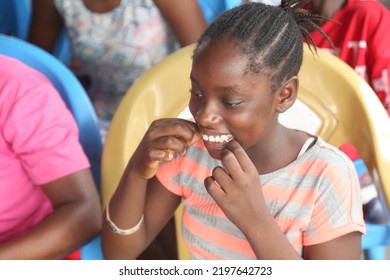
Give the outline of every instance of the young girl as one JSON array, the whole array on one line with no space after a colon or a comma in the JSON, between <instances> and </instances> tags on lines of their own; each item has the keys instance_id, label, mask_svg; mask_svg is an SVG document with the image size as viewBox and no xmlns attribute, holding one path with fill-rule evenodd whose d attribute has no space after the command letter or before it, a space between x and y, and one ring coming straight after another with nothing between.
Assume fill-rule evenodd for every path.
<instances>
[{"instance_id":1,"label":"young girl","mask_svg":"<svg viewBox=\"0 0 390 280\"><path fill-rule=\"evenodd\" d=\"M308 34L297 22L311 27L310 15L299 10L302 1L282 1L280 8L257 3L244 4L226 12L210 25L201 38L194 53L191 74L191 96L189 107L195 122L178 119L161 119L153 122L130 160L119 185L106 209L102 238L103 249L106 259L136 258L152 240L172 215L180 202L184 203L182 233L193 259L359 259L361 254L361 235L365 231L357 176L351 161L338 150L324 142L321 138L284 127L278 123L278 115L291 107L297 97L299 81L297 77L302 61L303 47L301 33Z\"/></svg>"}]
</instances>

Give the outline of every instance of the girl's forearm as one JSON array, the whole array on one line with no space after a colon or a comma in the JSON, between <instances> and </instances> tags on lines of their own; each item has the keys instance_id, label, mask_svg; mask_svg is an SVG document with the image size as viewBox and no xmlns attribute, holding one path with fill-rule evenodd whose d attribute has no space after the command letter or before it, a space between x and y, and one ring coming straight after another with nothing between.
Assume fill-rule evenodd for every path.
<instances>
[{"instance_id":1,"label":"girl's forearm","mask_svg":"<svg viewBox=\"0 0 390 280\"><path fill-rule=\"evenodd\" d=\"M147 235L147 230L145 226L145 221L140 222L144 214L145 199L148 180L142 179L137 179L128 168L123 175L119 184L115 192L108 203L109 211L109 216L110 222L107 221L107 204L103 215L102 246L105 258L112 259L135 259L147 246L148 240ZM120 234L113 231L110 227L111 222L118 228L126 230L134 227L139 223L139 227L134 233L127 235Z\"/></svg>"}]
</instances>

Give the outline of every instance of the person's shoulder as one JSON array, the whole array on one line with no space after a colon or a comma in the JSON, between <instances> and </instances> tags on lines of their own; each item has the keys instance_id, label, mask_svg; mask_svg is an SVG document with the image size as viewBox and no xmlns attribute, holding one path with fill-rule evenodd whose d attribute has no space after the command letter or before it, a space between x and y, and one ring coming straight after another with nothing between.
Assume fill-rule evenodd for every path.
<instances>
[{"instance_id":1,"label":"person's shoulder","mask_svg":"<svg viewBox=\"0 0 390 280\"><path fill-rule=\"evenodd\" d=\"M344 158L344 154L345 155L342 151L318 136L317 140L316 145L319 149L319 154L323 155L326 157L340 157Z\"/></svg>"},{"instance_id":2,"label":"person's shoulder","mask_svg":"<svg viewBox=\"0 0 390 280\"><path fill-rule=\"evenodd\" d=\"M10 106L17 103L20 104L24 102L26 105L31 106L35 103L35 106L39 106L38 104L50 102L54 101L58 103L57 99L60 99L59 94L52 94L57 92L57 91L46 76L45 76L37 70L25 64L17 59L2 55L0 55L0 102L3 109L6 106Z\"/></svg>"},{"instance_id":3,"label":"person's shoulder","mask_svg":"<svg viewBox=\"0 0 390 280\"><path fill-rule=\"evenodd\" d=\"M382 15L387 15L387 17L390 13L386 7L381 3L379 1L371 0L349 0L348 7L348 13L352 14L355 16L359 16L363 18L367 18L367 17L375 19L376 18Z\"/></svg>"},{"instance_id":4,"label":"person's shoulder","mask_svg":"<svg viewBox=\"0 0 390 280\"><path fill-rule=\"evenodd\" d=\"M0 54L0 78L3 82L8 81L6 82L15 81L21 81L25 84L29 83L36 84L40 84L43 82L49 82L47 78L41 73L37 70L31 67L19 60L15 58L6 56Z\"/></svg>"},{"instance_id":5,"label":"person's shoulder","mask_svg":"<svg viewBox=\"0 0 390 280\"><path fill-rule=\"evenodd\" d=\"M325 141L322 138L318 137L316 144L317 149L315 153L313 153L313 158L322 162L326 162L327 167L332 167L331 169L335 168L342 171L350 177L353 167L353 162L348 158L346 154L339 149Z\"/></svg>"}]
</instances>

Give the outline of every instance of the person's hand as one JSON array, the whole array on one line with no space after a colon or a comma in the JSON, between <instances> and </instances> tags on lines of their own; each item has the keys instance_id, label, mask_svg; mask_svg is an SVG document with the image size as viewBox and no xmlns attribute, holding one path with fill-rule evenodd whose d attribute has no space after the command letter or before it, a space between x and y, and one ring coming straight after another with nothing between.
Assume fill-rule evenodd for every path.
<instances>
[{"instance_id":1,"label":"person's hand","mask_svg":"<svg viewBox=\"0 0 390 280\"><path fill-rule=\"evenodd\" d=\"M150 126L136 150L130 161L130 167L139 179L151 179L156 173L160 163L164 161L172 160L175 153L183 155L189 146L201 139L201 134L196 124L190 121L176 118L170 119L162 119L154 121Z\"/></svg>"},{"instance_id":2,"label":"person's hand","mask_svg":"<svg viewBox=\"0 0 390 280\"><path fill-rule=\"evenodd\" d=\"M227 144L227 145L221 156L222 162L225 168L217 167L212 171L212 176L206 178L204 183L206 188L209 193L220 207L226 216L244 233L253 225L253 221L261 219L262 214L266 207L257 170L245 151L237 141L233 140Z\"/></svg>"}]
</instances>

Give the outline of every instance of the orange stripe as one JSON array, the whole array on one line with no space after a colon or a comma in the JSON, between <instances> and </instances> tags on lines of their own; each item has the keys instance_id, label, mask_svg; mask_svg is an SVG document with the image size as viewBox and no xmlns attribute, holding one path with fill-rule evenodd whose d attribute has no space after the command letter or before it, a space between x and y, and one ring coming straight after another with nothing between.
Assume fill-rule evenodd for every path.
<instances>
[{"instance_id":1,"label":"orange stripe","mask_svg":"<svg viewBox=\"0 0 390 280\"><path fill-rule=\"evenodd\" d=\"M273 185L263 185L262 189L265 199L268 200L283 202L293 203L301 205L308 205L308 206L312 205L317 195L317 191L315 190L300 188L285 188Z\"/></svg>"},{"instance_id":2,"label":"orange stripe","mask_svg":"<svg viewBox=\"0 0 390 280\"><path fill-rule=\"evenodd\" d=\"M349 203L343 203L345 213L351 213L351 204L353 201L353 196L356 192L356 189L358 186L356 179L354 176L351 177L351 184L353 189L351 190L345 186L349 183L349 181L345 173L340 169L335 166L330 165L327 161L316 161L316 165L311 161L305 161L295 168L291 170L292 173L301 174L315 175L325 177L332 186L341 200L343 200L347 197ZM352 175L355 171L351 164L347 164Z\"/></svg>"},{"instance_id":3,"label":"orange stripe","mask_svg":"<svg viewBox=\"0 0 390 280\"><path fill-rule=\"evenodd\" d=\"M225 214L223 212L220 208L214 201L207 199L207 198L197 194L193 193L191 196L186 199L186 203L192 207L193 208L207 215L219 217L226 218Z\"/></svg>"},{"instance_id":4,"label":"orange stripe","mask_svg":"<svg viewBox=\"0 0 390 280\"><path fill-rule=\"evenodd\" d=\"M292 244L293 248L298 252L300 252L303 246L302 241L302 235L298 235L296 239L295 237L295 241L294 239L291 244Z\"/></svg>"},{"instance_id":5,"label":"orange stripe","mask_svg":"<svg viewBox=\"0 0 390 280\"><path fill-rule=\"evenodd\" d=\"M194 246L185 239L183 237L184 242L191 253L195 255L198 255L206 259L213 260L219 260L222 259L218 257L213 254L202 249ZM184 221L184 216L188 216L189 215L187 212L186 208L184 206L182 214L182 221L184 224L183 219ZM188 228L187 229L188 231Z\"/></svg>"},{"instance_id":6,"label":"orange stripe","mask_svg":"<svg viewBox=\"0 0 390 280\"><path fill-rule=\"evenodd\" d=\"M318 160L306 160L301 162L297 165L296 166L291 168L289 171L290 174L307 175L316 175L318 176L323 174L323 170L330 167L330 162L326 161L322 161L317 159Z\"/></svg>"},{"instance_id":7,"label":"orange stripe","mask_svg":"<svg viewBox=\"0 0 390 280\"><path fill-rule=\"evenodd\" d=\"M183 221L184 225L189 232L194 235L209 242L228 249L239 253L247 256L255 258L255 255L251 247L247 241L233 236L217 230L209 226L200 223L189 215L187 211L183 211Z\"/></svg>"},{"instance_id":8,"label":"orange stripe","mask_svg":"<svg viewBox=\"0 0 390 280\"><path fill-rule=\"evenodd\" d=\"M199 164L191 159L189 158L184 158L182 163L181 170L179 171L184 172L190 174L193 176L196 175L196 177L199 181L203 182L206 177L211 175L211 171L209 168ZM196 174L195 175L194 170L196 170Z\"/></svg>"},{"instance_id":9,"label":"orange stripe","mask_svg":"<svg viewBox=\"0 0 390 280\"><path fill-rule=\"evenodd\" d=\"M193 246L185 240L185 243L191 253L195 255L198 255L206 259L211 260L220 260L223 258L220 258L212 254L211 253L201 249L201 248Z\"/></svg>"},{"instance_id":10,"label":"orange stripe","mask_svg":"<svg viewBox=\"0 0 390 280\"><path fill-rule=\"evenodd\" d=\"M309 221L304 220L295 218L290 218L278 217L273 218L278 225L282 232L286 234L286 233L293 232L297 230L305 230L307 226Z\"/></svg>"},{"instance_id":11,"label":"orange stripe","mask_svg":"<svg viewBox=\"0 0 390 280\"><path fill-rule=\"evenodd\" d=\"M183 188L183 186L179 186L175 184L170 180L177 175L177 172L186 173L191 175L195 177L198 181L203 182L205 178L211 175L211 171L207 168L188 158L177 158L168 164L162 165L159 168L158 173L158 177L160 180L169 190L186 198L192 194L192 190L189 188ZM178 165L180 165L180 170L178 170Z\"/></svg>"},{"instance_id":12,"label":"orange stripe","mask_svg":"<svg viewBox=\"0 0 390 280\"><path fill-rule=\"evenodd\" d=\"M330 222L330 218L324 205L323 204L322 200L318 200L316 207L312 210L315 210L313 212L311 221L310 221L314 228L314 230L321 229L321 231L325 231L323 230L327 228L332 230L332 226Z\"/></svg>"}]
</instances>

